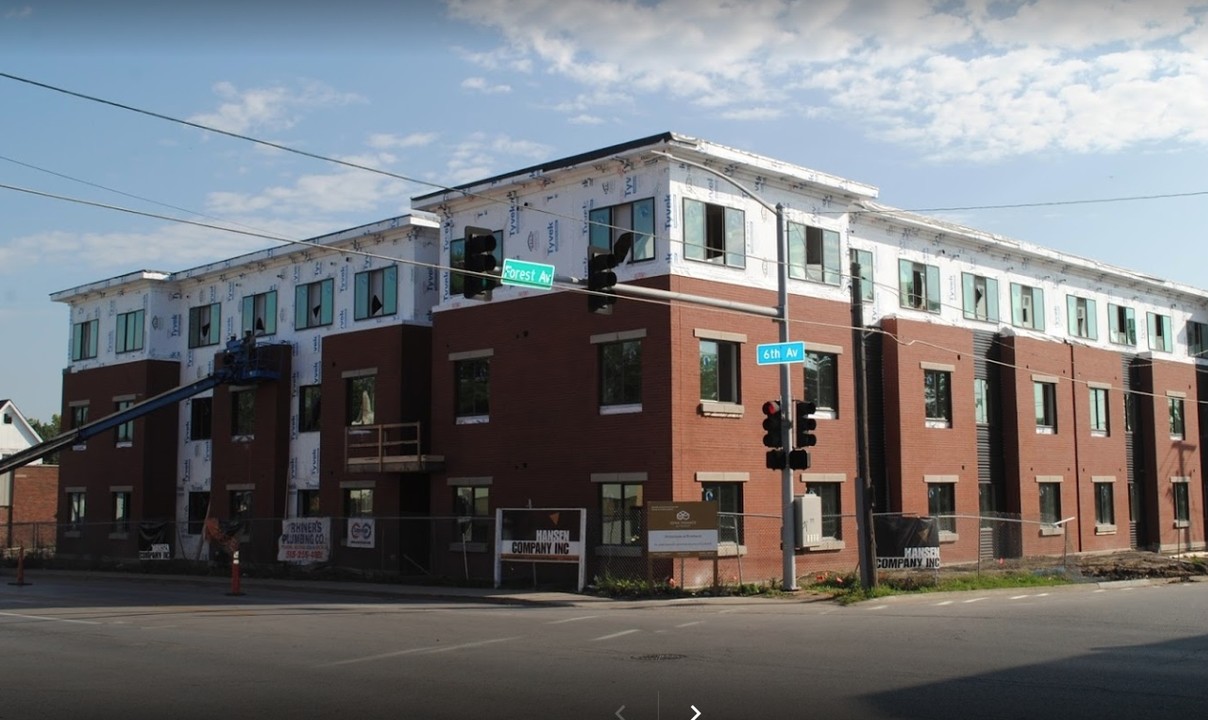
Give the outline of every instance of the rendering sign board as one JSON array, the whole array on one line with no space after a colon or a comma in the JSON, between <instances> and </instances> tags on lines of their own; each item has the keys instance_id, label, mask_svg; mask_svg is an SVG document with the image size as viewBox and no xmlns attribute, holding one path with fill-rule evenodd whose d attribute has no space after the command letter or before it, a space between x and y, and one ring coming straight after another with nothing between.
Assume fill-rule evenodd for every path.
<instances>
[{"instance_id":1,"label":"rendering sign board","mask_svg":"<svg viewBox=\"0 0 1208 720\"><path fill-rule=\"evenodd\" d=\"M328 561L330 553L330 518L290 518L282 520L282 533L279 539L278 561L301 563Z\"/></svg>"},{"instance_id":2,"label":"rendering sign board","mask_svg":"<svg viewBox=\"0 0 1208 720\"><path fill-rule=\"evenodd\" d=\"M652 553L691 556L716 553L718 548L718 506L716 502L699 501L695 502L649 502L647 506L648 552Z\"/></svg>"}]
</instances>

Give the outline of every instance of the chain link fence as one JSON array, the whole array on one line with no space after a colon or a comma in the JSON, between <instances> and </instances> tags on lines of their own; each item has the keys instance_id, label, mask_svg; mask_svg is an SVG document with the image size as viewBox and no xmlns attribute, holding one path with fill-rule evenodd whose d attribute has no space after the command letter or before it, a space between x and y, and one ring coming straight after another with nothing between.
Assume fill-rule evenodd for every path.
<instances>
[{"instance_id":1,"label":"chain link fence","mask_svg":"<svg viewBox=\"0 0 1208 720\"><path fill-rule=\"evenodd\" d=\"M494 581L495 517L292 518L286 528L282 519L254 519L235 522L205 522L81 523L16 523L0 529L0 548L11 567L21 547L30 566L215 574L229 572L230 554L237 544L244 571L251 575L490 585ZM717 557L648 556L641 511L608 516L588 511L584 544L587 584L651 581L685 588L778 584L783 576L780 515L719 513ZM928 573L960 570L980 573L1044 569L1065 570L1071 556L1074 530L1069 521L1045 523L1010 514L958 515L935 517L939 530L939 568L896 569L891 572ZM858 527L856 515L823 515L821 539L795 551L798 583L805 586L828 577L859 574ZM575 585L575 565L514 562L501 566L504 585L563 587ZM315 529L325 538L293 537L288 545L302 553L290 561L281 560L283 535L305 535Z\"/></svg>"}]
</instances>

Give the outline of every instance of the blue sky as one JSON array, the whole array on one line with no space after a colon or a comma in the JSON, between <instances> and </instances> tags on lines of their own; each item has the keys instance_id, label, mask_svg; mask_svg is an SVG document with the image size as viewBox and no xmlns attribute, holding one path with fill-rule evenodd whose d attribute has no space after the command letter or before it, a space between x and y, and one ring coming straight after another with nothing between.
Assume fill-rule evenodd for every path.
<instances>
[{"instance_id":1,"label":"blue sky","mask_svg":"<svg viewBox=\"0 0 1208 720\"><path fill-rule=\"evenodd\" d=\"M0 73L382 169L419 181L408 182L275 150L0 77L0 184L302 239L404 213L412 195L663 131L687 134L877 186L882 202L905 209L966 208L933 214L991 232L1202 288L1208 195L1080 204L1049 203L1208 192L1208 4L1153 0L920 1L812 0L450 0L446 2L223 0L189 4L143 1L0 0ZM61 369L68 364L68 310L48 299L51 292L140 269L178 270L272 244L265 241L0 188L0 321L7 351L0 354L0 397L12 397L27 416L45 419L60 409Z\"/></svg>"}]
</instances>

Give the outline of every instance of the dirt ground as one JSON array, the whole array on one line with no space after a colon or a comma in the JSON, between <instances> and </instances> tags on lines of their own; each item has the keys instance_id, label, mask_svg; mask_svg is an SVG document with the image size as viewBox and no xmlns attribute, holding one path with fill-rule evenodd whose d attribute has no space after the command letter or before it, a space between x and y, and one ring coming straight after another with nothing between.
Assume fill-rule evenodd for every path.
<instances>
[{"instance_id":1,"label":"dirt ground","mask_svg":"<svg viewBox=\"0 0 1208 720\"><path fill-rule=\"evenodd\" d=\"M1070 558L1068 562L1071 569L1076 569L1078 574L1090 579L1111 580L1120 580L1150 578L1187 578L1199 575L1208 575L1208 558L1200 553L1185 553L1181 556L1165 555L1151 552L1132 551L1123 553L1083 555Z\"/></svg>"},{"instance_id":2,"label":"dirt ground","mask_svg":"<svg viewBox=\"0 0 1208 720\"><path fill-rule=\"evenodd\" d=\"M1204 575L1208 575L1208 555L1201 553L1185 553L1180 556L1143 551L1129 551L1125 552L1071 555L1066 558L1030 558L983 562L980 569L981 573L999 571L1031 571L1041 573L1065 574L1076 580L1101 581L1158 578L1178 579ZM971 568L961 565L960 569L966 572Z\"/></svg>"}]
</instances>

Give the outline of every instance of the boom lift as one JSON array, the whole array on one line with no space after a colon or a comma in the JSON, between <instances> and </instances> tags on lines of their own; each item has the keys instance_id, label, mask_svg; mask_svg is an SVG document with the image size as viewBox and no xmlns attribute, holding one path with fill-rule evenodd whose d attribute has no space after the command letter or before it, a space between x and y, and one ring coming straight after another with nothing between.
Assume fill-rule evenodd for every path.
<instances>
[{"instance_id":1,"label":"boom lift","mask_svg":"<svg viewBox=\"0 0 1208 720\"><path fill-rule=\"evenodd\" d=\"M174 404L222 384L244 384L277 380L279 376L277 369L262 362L257 350L254 336L249 331L243 339L230 338L222 354L223 362L212 374L195 382L165 392L133 405L128 408L62 433L57 436L0 460L0 475L28 464L65 447L81 443L91 437L164 407Z\"/></svg>"}]
</instances>

